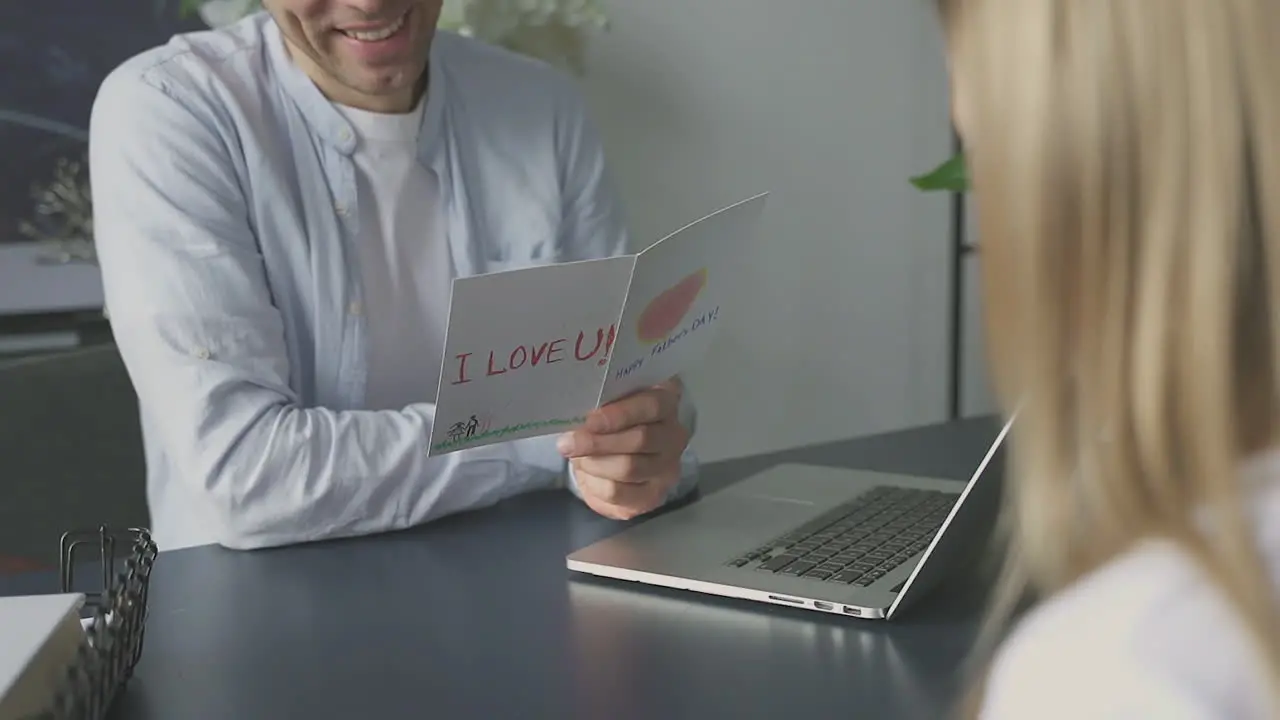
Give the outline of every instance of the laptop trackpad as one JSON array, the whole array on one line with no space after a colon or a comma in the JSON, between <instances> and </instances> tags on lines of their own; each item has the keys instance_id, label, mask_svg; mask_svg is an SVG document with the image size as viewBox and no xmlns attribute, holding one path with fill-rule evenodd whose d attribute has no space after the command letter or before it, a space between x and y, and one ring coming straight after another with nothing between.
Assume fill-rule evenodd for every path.
<instances>
[{"instance_id":1,"label":"laptop trackpad","mask_svg":"<svg viewBox=\"0 0 1280 720\"><path fill-rule=\"evenodd\" d=\"M673 514L673 520L680 525L687 524L704 531L712 529L759 541L776 534L783 534L798 524L818 515L824 510L824 506L791 497L783 497L764 494L727 494L723 497L690 506L686 512Z\"/></svg>"},{"instance_id":2,"label":"laptop trackpad","mask_svg":"<svg viewBox=\"0 0 1280 720\"><path fill-rule=\"evenodd\" d=\"M755 495L726 494L709 501L694 503L675 512L654 518L594 546L574 554L577 558L656 572L697 571L722 564L774 537L782 535L804 522L822 513L822 506L795 500Z\"/></svg>"}]
</instances>

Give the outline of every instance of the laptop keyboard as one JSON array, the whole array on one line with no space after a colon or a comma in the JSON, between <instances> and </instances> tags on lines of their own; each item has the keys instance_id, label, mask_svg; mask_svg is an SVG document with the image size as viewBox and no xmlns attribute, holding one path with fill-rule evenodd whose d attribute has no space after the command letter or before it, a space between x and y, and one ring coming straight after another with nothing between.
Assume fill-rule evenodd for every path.
<instances>
[{"instance_id":1,"label":"laptop keyboard","mask_svg":"<svg viewBox=\"0 0 1280 720\"><path fill-rule=\"evenodd\" d=\"M752 551L729 562L730 566L865 587L870 585L926 548L958 498L955 493L888 486L879 486Z\"/></svg>"}]
</instances>

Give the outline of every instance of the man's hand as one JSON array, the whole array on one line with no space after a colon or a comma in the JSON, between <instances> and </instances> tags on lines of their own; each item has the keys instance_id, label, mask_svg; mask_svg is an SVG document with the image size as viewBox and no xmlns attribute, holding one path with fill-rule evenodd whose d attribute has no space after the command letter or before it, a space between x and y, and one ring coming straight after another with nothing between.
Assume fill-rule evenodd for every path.
<instances>
[{"instance_id":1,"label":"man's hand","mask_svg":"<svg viewBox=\"0 0 1280 720\"><path fill-rule=\"evenodd\" d=\"M578 487L585 503L599 514L613 519L626 520L654 510L662 504L671 488L680 480L682 455L690 439L690 433L679 421L677 413L684 386L677 377L659 385L640 391L594 410L587 418L583 427L560 436L558 449L572 464Z\"/></svg>"}]
</instances>

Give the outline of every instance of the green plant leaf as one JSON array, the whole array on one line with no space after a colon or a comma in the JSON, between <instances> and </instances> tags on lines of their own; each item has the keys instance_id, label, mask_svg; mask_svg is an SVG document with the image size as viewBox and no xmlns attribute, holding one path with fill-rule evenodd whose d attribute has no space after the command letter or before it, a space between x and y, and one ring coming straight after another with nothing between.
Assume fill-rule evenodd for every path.
<instances>
[{"instance_id":1,"label":"green plant leaf","mask_svg":"<svg viewBox=\"0 0 1280 720\"><path fill-rule=\"evenodd\" d=\"M911 178L911 183L920 190L928 192L932 191L967 192L969 188L967 169L964 155L960 152L928 173Z\"/></svg>"}]
</instances>

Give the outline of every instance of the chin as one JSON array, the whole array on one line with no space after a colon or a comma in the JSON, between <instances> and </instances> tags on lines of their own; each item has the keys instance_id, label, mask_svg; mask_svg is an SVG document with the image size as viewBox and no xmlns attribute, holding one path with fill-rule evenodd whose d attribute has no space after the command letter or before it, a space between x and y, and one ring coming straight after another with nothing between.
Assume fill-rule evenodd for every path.
<instances>
[{"instance_id":1,"label":"chin","mask_svg":"<svg viewBox=\"0 0 1280 720\"><path fill-rule=\"evenodd\" d=\"M382 71L375 74L367 74L362 78L353 78L351 85L366 94L374 96L391 95L412 90L417 84L426 68L418 68L414 67L390 72Z\"/></svg>"}]
</instances>

